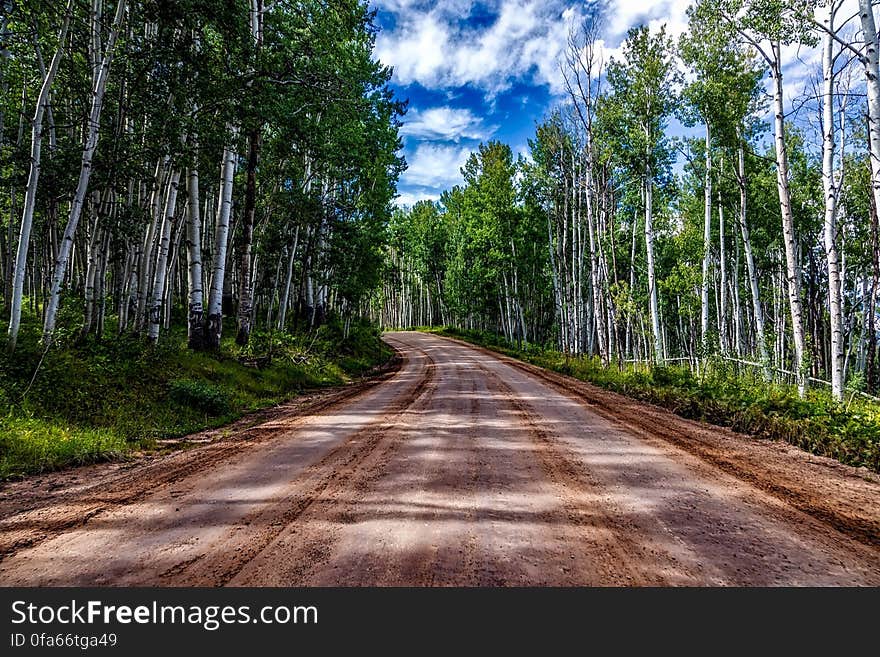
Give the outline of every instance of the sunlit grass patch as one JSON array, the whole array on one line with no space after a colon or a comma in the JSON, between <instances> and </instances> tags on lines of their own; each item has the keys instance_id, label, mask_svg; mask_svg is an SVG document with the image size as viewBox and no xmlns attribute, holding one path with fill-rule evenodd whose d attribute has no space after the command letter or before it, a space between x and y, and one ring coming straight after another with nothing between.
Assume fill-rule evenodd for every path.
<instances>
[{"instance_id":1,"label":"sunlit grass patch","mask_svg":"<svg viewBox=\"0 0 880 657\"><path fill-rule=\"evenodd\" d=\"M82 465L120 457L128 452L129 446L124 438L111 429L99 429L68 426L55 422L33 418L7 418L0 419L0 479L54 470L71 465Z\"/></svg>"}]
</instances>

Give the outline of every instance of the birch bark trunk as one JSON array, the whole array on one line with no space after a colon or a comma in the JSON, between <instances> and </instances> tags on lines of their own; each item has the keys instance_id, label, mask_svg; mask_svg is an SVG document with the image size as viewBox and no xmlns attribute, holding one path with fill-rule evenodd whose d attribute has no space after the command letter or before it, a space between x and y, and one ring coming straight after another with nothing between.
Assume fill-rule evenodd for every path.
<instances>
[{"instance_id":1,"label":"birch bark trunk","mask_svg":"<svg viewBox=\"0 0 880 657\"><path fill-rule=\"evenodd\" d=\"M554 243L552 225L552 215L548 213L547 223L548 231L548 247L550 256L551 268L551 278L553 286L556 311L556 317L558 318L560 331L560 346L564 346L564 333L563 310L562 297L557 264L555 254L556 249Z\"/></svg>"},{"instance_id":2,"label":"birch bark trunk","mask_svg":"<svg viewBox=\"0 0 880 657\"><path fill-rule=\"evenodd\" d=\"M251 263L256 204L256 170L259 162L261 146L261 128L258 124L249 131L248 142L247 178L242 230L238 257L239 301L237 316L238 329L235 342L242 347L248 344L252 326L253 310L253 293ZM251 0L251 33L254 40L257 56L262 47L264 0Z\"/></svg>"},{"instance_id":3,"label":"birch bark trunk","mask_svg":"<svg viewBox=\"0 0 880 657\"><path fill-rule=\"evenodd\" d=\"M801 280L790 191L788 155L785 135L784 104L780 43L777 41L772 44L773 54L773 64L771 68L773 83L774 126L777 167L777 183L782 219L786 264L786 277L794 347L795 365L799 395L805 397L808 382L806 371L805 337L803 327L801 295Z\"/></svg>"},{"instance_id":4,"label":"birch bark trunk","mask_svg":"<svg viewBox=\"0 0 880 657\"><path fill-rule=\"evenodd\" d=\"M600 286L600 272L595 218L596 210L592 201L592 191L594 180L591 161L592 157L591 153L592 147L588 145L588 162L586 168L586 202L588 237L588 243L590 254L590 264L592 291L592 300L597 321L596 322L598 346L603 365L607 366L610 361L610 356L608 344L610 337L606 337ZM592 143L589 136L588 144Z\"/></svg>"},{"instance_id":5,"label":"birch bark trunk","mask_svg":"<svg viewBox=\"0 0 880 657\"><path fill-rule=\"evenodd\" d=\"M249 150L247 165L247 177L242 229L240 240L240 250L238 255L239 283L238 329L236 339L236 343L241 346L247 345L250 336L253 299L253 294L251 268L252 248L256 208L256 169L258 164L261 144L261 137L259 129L253 129L248 136Z\"/></svg>"},{"instance_id":6,"label":"birch bark trunk","mask_svg":"<svg viewBox=\"0 0 880 657\"><path fill-rule=\"evenodd\" d=\"M709 266L711 246L712 187L711 129L707 120L705 128L705 162L704 185L704 235L702 269L701 298L701 342L704 358L708 353L709 309Z\"/></svg>"},{"instance_id":7,"label":"birch bark trunk","mask_svg":"<svg viewBox=\"0 0 880 657\"><path fill-rule=\"evenodd\" d=\"M157 231L161 220L161 200L165 184L166 168L170 158L166 155L158 160L154 174L149 206L150 210L150 221L138 257L138 278L135 293L135 331L139 333L145 328L146 320L147 303L151 282Z\"/></svg>"},{"instance_id":8,"label":"birch bark trunk","mask_svg":"<svg viewBox=\"0 0 880 657\"><path fill-rule=\"evenodd\" d=\"M43 118L49 99L49 93L64 53L64 47L72 14L73 0L68 0L56 50L51 61L50 66L44 77L36 103L35 111L32 123L31 158L16 256L12 271L12 279L10 311L10 319L8 329L8 344L10 351L15 351L20 325L23 290L29 245L32 229L37 189L40 172L43 129Z\"/></svg>"},{"instance_id":9,"label":"birch bark trunk","mask_svg":"<svg viewBox=\"0 0 880 657\"><path fill-rule=\"evenodd\" d=\"M150 305L148 335L148 342L157 343L162 323L162 311L165 297L166 279L168 272L168 258L170 250L170 243L174 220L180 175L180 170L172 171L165 202L161 233L157 253L153 286Z\"/></svg>"},{"instance_id":10,"label":"birch bark trunk","mask_svg":"<svg viewBox=\"0 0 880 657\"><path fill-rule=\"evenodd\" d=\"M767 347L764 315L760 297L759 287L757 274L747 221L747 193L745 167L744 147L741 141L738 150L738 181L740 189L740 203L739 222L751 294L753 311L756 328L756 340L765 379L768 383L771 379L770 362L770 355Z\"/></svg>"},{"instance_id":11,"label":"birch bark trunk","mask_svg":"<svg viewBox=\"0 0 880 657\"><path fill-rule=\"evenodd\" d=\"M828 270L828 282L830 337L830 375L832 387L832 396L839 401L843 399L843 371L844 359L842 325L841 271L837 242L838 187L835 178L835 154L834 95L834 18L835 12L834 3L829 3L828 11L825 18L826 31L823 35L823 84L822 107L823 149L822 178L825 203L823 236Z\"/></svg>"},{"instance_id":12,"label":"birch bark trunk","mask_svg":"<svg viewBox=\"0 0 880 657\"><path fill-rule=\"evenodd\" d=\"M233 127L229 145L224 150L217 213L217 221L215 233L213 272L209 297L206 336L206 346L212 349L219 349L222 335L222 303L225 278L228 242L231 213L233 180L235 168L235 154L231 143L234 142L237 130Z\"/></svg>"},{"instance_id":13,"label":"birch bark trunk","mask_svg":"<svg viewBox=\"0 0 880 657\"><path fill-rule=\"evenodd\" d=\"M720 188L718 194L718 216L719 238L719 259L718 266L720 275L719 316L718 323L719 347L722 355L726 355L728 350L728 321L727 317L728 295L728 287L726 257L727 257L723 200ZM719 164L719 177L723 176L724 160L722 155Z\"/></svg>"},{"instance_id":14,"label":"birch bark trunk","mask_svg":"<svg viewBox=\"0 0 880 657\"><path fill-rule=\"evenodd\" d=\"M297 225L290 249L287 265L284 289L280 305L277 328L282 331L286 324L286 320L287 312L290 300L290 294L292 282L295 257L298 245L300 227Z\"/></svg>"},{"instance_id":15,"label":"birch bark trunk","mask_svg":"<svg viewBox=\"0 0 880 657\"><path fill-rule=\"evenodd\" d=\"M654 359L662 361L665 359L660 328L658 297L656 285L654 248L653 235L653 182L650 164L647 168L645 183L645 230L650 313L654 352Z\"/></svg>"},{"instance_id":16,"label":"birch bark trunk","mask_svg":"<svg viewBox=\"0 0 880 657\"><path fill-rule=\"evenodd\" d=\"M92 213L94 217L91 228L91 234L87 233L86 270L84 294L84 319L80 334L80 339L84 339L92 329L95 308L97 271L100 267L101 256L103 252L104 238L104 231L101 225L102 205L100 194L96 191L92 195Z\"/></svg>"},{"instance_id":17,"label":"birch bark trunk","mask_svg":"<svg viewBox=\"0 0 880 657\"><path fill-rule=\"evenodd\" d=\"M122 23L126 6L126 0L119 0L105 50L97 73L92 96L92 102L89 119L88 132L82 156L81 170L75 195L71 204L70 213L55 265L53 277L45 314L43 333L44 342L51 344L54 331L62 283L66 273L73 240L80 217L87 192L92 169L92 161L98 143L101 111L103 106L104 95L117 39Z\"/></svg>"},{"instance_id":18,"label":"birch bark trunk","mask_svg":"<svg viewBox=\"0 0 880 657\"><path fill-rule=\"evenodd\" d=\"M202 219L200 211L200 196L198 167L197 162L187 173L188 212L186 248L188 260L187 282L188 286L188 345L190 349L200 350L204 348L205 340L203 274L202 265Z\"/></svg>"},{"instance_id":19,"label":"birch bark trunk","mask_svg":"<svg viewBox=\"0 0 880 657\"><path fill-rule=\"evenodd\" d=\"M869 144L872 179L872 189L875 206L880 209L880 44L871 0L859 0L859 14L866 48L863 60L865 68L868 112Z\"/></svg>"}]
</instances>

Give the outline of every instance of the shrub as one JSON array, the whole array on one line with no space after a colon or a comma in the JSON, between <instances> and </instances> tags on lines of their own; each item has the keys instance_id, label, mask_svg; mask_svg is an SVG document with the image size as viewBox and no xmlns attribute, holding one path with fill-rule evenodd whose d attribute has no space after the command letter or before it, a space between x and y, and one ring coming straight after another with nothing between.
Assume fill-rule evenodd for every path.
<instances>
[{"instance_id":1,"label":"shrub","mask_svg":"<svg viewBox=\"0 0 880 657\"><path fill-rule=\"evenodd\" d=\"M187 379L170 381L169 388L169 395L172 400L184 406L193 407L211 416L219 416L229 413L231 409L231 401L226 393L217 387L207 382Z\"/></svg>"}]
</instances>

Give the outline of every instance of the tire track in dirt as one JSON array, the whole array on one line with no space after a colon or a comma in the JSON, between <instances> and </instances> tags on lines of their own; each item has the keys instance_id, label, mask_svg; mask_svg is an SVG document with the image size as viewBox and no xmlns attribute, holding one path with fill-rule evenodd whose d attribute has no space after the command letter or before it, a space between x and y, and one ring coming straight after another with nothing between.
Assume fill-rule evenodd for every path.
<instances>
[{"instance_id":1,"label":"tire track in dirt","mask_svg":"<svg viewBox=\"0 0 880 657\"><path fill-rule=\"evenodd\" d=\"M379 586L501 586L543 583L572 585L598 582L594 572L583 578L569 557L581 540L568 528L571 523L550 492L554 486L543 478L533 453L534 446L523 428L510 422L511 404L472 359L460 359L460 354L441 351L437 363L437 393L413 406L395 429L399 448L377 464L377 473L341 499L342 509L309 513L309 534L318 537L311 546L303 545L302 537L292 530L250 565L232 584Z\"/></svg>"},{"instance_id":2,"label":"tire track in dirt","mask_svg":"<svg viewBox=\"0 0 880 657\"><path fill-rule=\"evenodd\" d=\"M456 545L452 548L443 541L443 509L437 509L429 522L422 527L418 537L423 545L421 549L411 550L403 558L389 559L383 575L361 583L397 586L497 586L505 583L486 571L478 556L482 523L490 522L490 518L480 508L476 498L479 491L493 488L493 467L479 445L480 422L485 412L477 379L458 361L443 363L452 371L444 378L452 387L444 391L446 400L431 410L456 420L454 426L417 423L404 429L414 437L429 434L433 443L430 447L412 448L412 453L393 465L385 475L390 477L411 474L433 475L435 482L423 482L417 493L417 499L436 500L438 496L454 500L460 531ZM445 457L444 451L452 448L467 455L464 463ZM426 470L431 463L438 463L432 471ZM373 491L374 497L383 491Z\"/></svg>"},{"instance_id":3,"label":"tire track in dirt","mask_svg":"<svg viewBox=\"0 0 880 657\"><path fill-rule=\"evenodd\" d=\"M513 414L534 443L533 451L540 461L542 470L555 487L561 509L547 514L547 524L559 524L558 514L564 514L563 522L567 521L579 529L584 543L571 548L583 552L604 585L659 586L668 583L662 576L645 574L646 556L646 550L632 538L632 528L624 525L618 520L623 514L611 514L610 500L603 499L601 504L592 504L585 509L584 499L597 500L604 498L602 486L550 432L541 427L534 415L521 401L518 394L497 373L474 361L490 383L490 387L507 401Z\"/></svg>"},{"instance_id":4,"label":"tire track in dirt","mask_svg":"<svg viewBox=\"0 0 880 657\"><path fill-rule=\"evenodd\" d=\"M672 445L787 504L872 548L880 548L880 511L875 503L879 478L821 457L810 455L786 444L758 439L721 427L703 424L677 416L665 409L618 394L568 376L556 373L463 341L446 338L477 351L488 354L506 364L546 382L553 388L622 428L642 438ZM830 472L827 481L819 465Z\"/></svg>"},{"instance_id":5,"label":"tire track in dirt","mask_svg":"<svg viewBox=\"0 0 880 657\"><path fill-rule=\"evenodd\" d=\"M877 553L779 499L666 442L656 440L602 419L574 395L557 396L555 387L543 388L544 382L527 372L518 374L497 359L481 360L478 353L467 349L482 364L487 376L495 375L505 397L515 401L521 415L531 416L533 433L561 449L577 478L584 478L603 494L600 498L574 486L568 488L580 505L575 509L588 516L599 510L612 519L616 532L610 541L624 540L623 555L607 563L613 574L622 565L647 575L647 582L680 585L830 584L862 585L880 581Z\"/></svg>"},{"instance_id":6,"label":"tire track in dirt","mask_svg":"<svg viewBox=\"0 0 880 657\"><path fill-rule=\"evenodd\" d=\"M55 533L55 539L8 557L0 565L0 582L25 584L238 585L520 586L774 584L877 584L880 580L877 552L818 518L664 437L663 411L629 400L615 407L618 396L596 389L605 413L586 396L591 389L463 343L417 334L394 334L386 338L405 355L405 368L387 384L362 397L352 389L279 413L261 427L241 426L232 439L153 460L122 474L110 467L98 483L76 484L30 501L26 512L5 517L9 531L28 531L21 523L59 515L106 504L85 526ZM867 500L865 516L880 514L880 488L844 467L827 469L799 454L782 454L776 446L682 420L682 440L708 444L759 477L770 477L786 463L793 469L782 481L803 477L802 489L845 509ZM128 476L133 503L96 501L105 488L124 487ZM657 425L648 431L626 423L641 412ZM301 416L302 409L323 408L315 415Z\"/></svg>"},{"instance_id":7,"label":"tire track in dirt","mask_svg":"<svg viewBox=\"0 0 880 657\"><path fill-rule=\"evenodd\" d=\"M456 567L453 573L444 568L440 547L436 542L425 540L420 548L408 550L402 558L398 555L387 559L381 573L370 555L365 559L367 573L362 572L363 568L346 582L358 585L409 586L432 586L467 581L475 571L473 555L476 538L471 532L462 537L461 549L457 554ZM416 409L411 420L395 429L399 446L425 432L426 427L421 426L425 412L436 411L438 407L432 405L442 385L452 385L443 392L455 405L453 415L467 422L471 430L479 409L475 380L470 380L468 400L463 385L467 379L466 373L458 363L442 363L449 369L435 385L430 397ZM423 449L408 455L399 450L385 463L380 477L373 478L370 483L375 485L361 490L356 502L361 502L369 495L381 494L375 486L380 480L407 472L411 475L427 474L422 470L418 470L419 461L426 456ZM447 463L438 464L435 476L442 472L443 487L454 491L458 499L465 499L468 489L478 477L478 466L475 462L475 450L467 448L468 460L463 468L454 470L450 477ZM422 533L430 538L432 526L423 526ZM425 495L425 481L422 486L415 485L421 495ZM469 448L473 445L473 431L468 431ZM427 453L440 455L438 444ZM431 434L441 433L432 423ZM362 520L366 514L362 511L355 516ZM473 517L473 507L467 513Z\"/></svg>"},{"instance_id":8,"label":"tire track in dirt","mask_svg":"<svg viewBox=\"0 0 880 657\"><path fill-rule=\"evenodd\" d=\"M491 465L487 456L479 447L476 419L482 416L481 404L476 380L472 378L469 386L467 419L471 422L467 435L469 442L469 457L466 471L462 469L462 477L460 486L463 491L472 492L492 486ZM491 516L479 506L476 500L472 500L469 506L467 518L472 529L463 542L459 556L462 563L458 573L464 581L471 575L481 586L496 585L497 582L476 579L479 562L477 556L480 540L480 535L474 528L482 522L491 522ZM456 365L457 370L462 371L460 365Z\"/></svg>"},{"instance_id":9,"label":"tire track in dirt","mask_svg":"<svg viewBox=\"0 0 880 657\"><path fill-rule=\"evenodd\" d=\"M414 424L403 421L397 429L406 446L377 463L377 476L368 477L339 499L341 509L316 509L308 514L307 541L300 530L292 529L231 583L249 585L343 585L418 586L601 585L682 583L679 565L658 564L634 538L640 535L616 517L615 510L571 456L538 423L508 386L494 373L460 352L443 352L438 369L442 393L412 408Z\"/></svg>"},{"instance_id":10,"label":"tire track in dirt","mask_svg":"<svg viewBox=\"0 0 880 657\"><path fill-rule=\"evenodd\" d=\"M293 430L307 418L359 398L400 370L404 361L399 353L375 377L357 382L341 389L311 393L280 405L251 414L225 427L206 430L187 437L182 442L220 434L229 434L211 443L127 464L103 464L46 475L39 491L33 492L28 481L14 482L3 487L0 514L0 562L21 550L35 546L66 531L83 525L96 516L111 509L140 501L161 487L201 473L246 450L273 440ZM80 485L80 476L88 476L89 482L84 486Z\"/></svg>"},{"instance_id":11,"label":"tire track in dirt","mask_svg":"<svg viewBox=\"0 0 880 657\"><path fill-rule=\"evenodd\" d=\"M232 581L282 534L293 531L301 545L303 570L323 562L333 540L332 533L318 532L310 536L308 530L311 518L332 518L339 522L346 523L343 510L347 496L356 495L367 488L371 480L380 475L384 465L400 441L392 430L413 405L430 403L430 397L434 389L435 365L429 354L422 352L427 362L421 377L404 396L395 401L381 418L376 418L302 473L293 484L293 490L277 503L244 518L230 529L223 541L224 546L208 546L203 553L160 574L157 584L180 586L223 586ZM285 586L295 585L285 580Z\"/></svg>"}]
</instances>

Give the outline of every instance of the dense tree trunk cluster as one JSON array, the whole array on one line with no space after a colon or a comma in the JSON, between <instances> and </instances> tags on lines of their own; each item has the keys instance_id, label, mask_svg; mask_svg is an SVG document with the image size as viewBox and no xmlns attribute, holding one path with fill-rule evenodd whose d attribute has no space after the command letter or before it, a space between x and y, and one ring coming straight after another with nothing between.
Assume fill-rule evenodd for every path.
<instances>
[{"instance_id":1,"label":"dense tree trunk cluster","mask_svg":"<svg viewBox=\"0 0 880 657\"><path fill-rule=\"evenodd\" d=\"M108 331L133 332L155 343L175 318L186 324L191 348L219 348L225 316L236 318L238 344L247 345L254 327L278 330L298 324L315 326L332 312L350 316L365 311L380 275L382 244L400 170L398 127L403 108L387 87L391 72L373 59L373 13L358 0L295 3L246 0L218 3L205 0L158 4L133 0L71 1L63 5L53 2L3 2L0 116L0 199L2 299L11 350L29 325L47 346L62 338L82 339Z\"/></svg>"}]
</instances>

